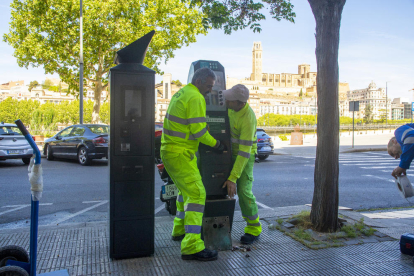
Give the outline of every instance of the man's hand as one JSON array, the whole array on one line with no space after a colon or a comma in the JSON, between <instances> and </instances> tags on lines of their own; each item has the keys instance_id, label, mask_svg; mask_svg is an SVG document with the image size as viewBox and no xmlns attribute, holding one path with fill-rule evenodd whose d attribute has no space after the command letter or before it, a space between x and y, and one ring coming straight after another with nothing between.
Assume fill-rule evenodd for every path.
<instances>
[{"instance_id":1,"label":"man's hand","mask_svg":"<svg viewBox=\"0 0 414 276\"><path fill-rule=\"evenodd\" d=\"M398 167L395 168L392 172L392 176L397 179L397 177L401 176L402 175L406 175L406 169L404 169L398 166Z\"/></svg>"},{"instance_id":2,"label":"man's hand","mask_svg":"<svg viewBox=\"0 0 414 276\"><path fill-rule=\"evenodd\" d=\"M234 198L234 197L236 194L237 193L236 188L236 184L233 182L229 180L227 180L222 187L223 188L225 188L227 185L227 191L230 198Z\"/></svg>"},{"instance_id":3,"label":"man's hand","mask_svg":"<svg viewBox=\"0 0 414 276\"><path fill-rule=\"evenodd\" d=\"M224 154L222 153L228 149L226 147L225 144L218 140L217 141L217 142L215 146L213 147L213 151L220 154Z\"/></svg>"}]
</instances>

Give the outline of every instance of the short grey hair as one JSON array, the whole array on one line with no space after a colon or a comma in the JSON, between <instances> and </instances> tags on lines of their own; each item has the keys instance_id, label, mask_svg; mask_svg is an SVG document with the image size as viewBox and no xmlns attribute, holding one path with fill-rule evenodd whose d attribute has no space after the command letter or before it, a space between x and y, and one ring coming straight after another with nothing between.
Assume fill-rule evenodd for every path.
<instances>
[{"instance_id":1,"label":"short grey hair","mask_svg":"<svg viewBox=\"0 0 414 276\"><path fill-rule=\"evenodd\" d=\"M209 68L205 67L197 70L195 72L192 79L191 83L194 84L195 84L196 80L200 79L201 80L203 84L207 81L207 78L211 78L214 80L216 80L216 76L214 72Z\"/></svg>"}]
</instances>

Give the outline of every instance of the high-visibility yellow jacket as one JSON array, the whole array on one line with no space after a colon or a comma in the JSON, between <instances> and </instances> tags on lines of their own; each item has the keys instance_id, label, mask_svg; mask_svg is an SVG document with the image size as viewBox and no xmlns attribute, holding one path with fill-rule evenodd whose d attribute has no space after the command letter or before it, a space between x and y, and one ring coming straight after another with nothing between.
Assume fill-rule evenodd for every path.
<instances>
[{"instance_id":1,"label":"high-visibility yellow jacket","mask_svg":"<svg viewBox=\"0 0 414 276\"><path fill-rule=\"evenodd\" d=\"M197 151L200 142L209 146L214 147L217 141L208 133L206 126L206 103L204 97L199 91L197 87L190 83L175 93L171 100L164 120L162 137L161 140L161 150L166 150L171 152L182 153L185 149L194 153Z\"/></svg>"},{"instance_id":2,"label":"high-visibility yellow jacket","mask_svg":"<svg viewBox=\"0 0 414 276\"><path fill-rule=\"evenodd\" d=\"M229 109L228 114L230 122L230 127L232 147L232 155L236 157L231 173L228 179L229 180L235 183L242 173L251 155L257 154L257 138L256 133L257 121L254 112L247 102L246 105L240 110L236 112L236 111Z\"/></svg>"}]
</instances>

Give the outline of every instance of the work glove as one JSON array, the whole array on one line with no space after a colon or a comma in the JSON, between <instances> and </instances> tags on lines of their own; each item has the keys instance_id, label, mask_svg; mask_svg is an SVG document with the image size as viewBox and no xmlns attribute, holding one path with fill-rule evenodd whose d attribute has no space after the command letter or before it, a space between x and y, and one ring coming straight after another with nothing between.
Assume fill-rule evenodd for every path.
<instances>
[{"instance_id":1,"label":"work glove","mask_svg":"<svg viewBox=\"0 0 414 276\"><path fill-rule=\"evenodd\" d=\"M227 149L224 143L223 143L219 140L217 140L217 142L215 146L213 147L213 151L217 153L221 154L225 151L227 150Z\"/></svg>"}]
</instances>

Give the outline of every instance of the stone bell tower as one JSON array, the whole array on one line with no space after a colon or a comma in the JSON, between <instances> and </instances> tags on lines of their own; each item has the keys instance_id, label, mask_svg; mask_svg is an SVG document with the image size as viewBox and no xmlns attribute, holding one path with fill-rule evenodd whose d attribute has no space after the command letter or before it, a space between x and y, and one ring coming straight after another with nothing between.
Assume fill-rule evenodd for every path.
<instances>
[{"instance_id":1,"label":"stone bell tower","mask_svg":"<svg viewBox=\"0 0 414 276\"><path fill-rule=\"evenodd\" d=\"M262 49L261 42L254 42L254 43L252 51L252 69L251 80L261 82L262 80Z\"/></svg>"}]
</instances>

